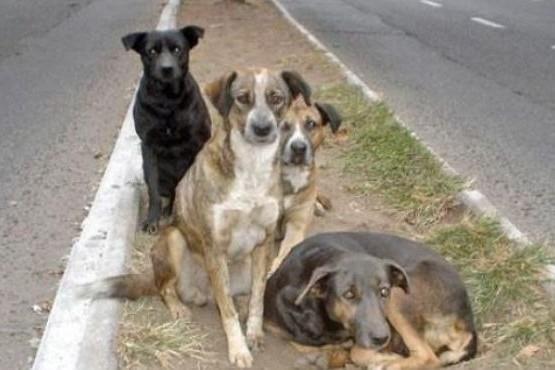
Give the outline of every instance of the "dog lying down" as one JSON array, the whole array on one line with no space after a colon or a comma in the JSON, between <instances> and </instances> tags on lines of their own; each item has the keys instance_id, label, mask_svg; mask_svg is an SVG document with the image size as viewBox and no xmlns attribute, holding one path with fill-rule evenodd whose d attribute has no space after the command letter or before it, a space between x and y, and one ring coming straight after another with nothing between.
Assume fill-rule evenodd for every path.
<instances>
[{"instance_id":1,"label":"dog lying down","mask_svg":"<svg viewBox=\"0 0 555 370\"><path fill-rule=\"evenodd\" d=\"M477 340L470 303L466 290L456 270L442 257L420 243L387 234L341 232L318 234L307 239L295 247L277 270L268 280L264 301L264 315L268 329L297 344L315 347L339 345L352 340L350 356L337 356L337 351L327 352L325 356L349 359L357 365L380 369L429 369L464 361L476 356Z\"/></svg>"}]
</instances>

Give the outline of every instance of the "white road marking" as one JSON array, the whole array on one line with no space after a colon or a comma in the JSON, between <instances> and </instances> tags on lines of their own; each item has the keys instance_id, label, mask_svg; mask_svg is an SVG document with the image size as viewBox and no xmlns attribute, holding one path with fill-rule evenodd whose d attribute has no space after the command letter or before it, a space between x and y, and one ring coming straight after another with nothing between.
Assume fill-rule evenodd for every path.
<instances>
[{"instance_id":1,"label":"white road marking","mask_svg":"<svg viewBox=\"0 0 555 370\"><path fill-rule=\"evenodd\" d=\"M500 29L504 29L505 27L504 25L490 21L486 19L478 17L472 17L471 20L477 23L488 26L494 28Z\"/></svg>"},{"instance_id":2,"label":"white road marking","mask_svg":"<svg viewBox=\"0 0 555 370\"><path fill-rule=\"evenodd\" d=\"M552 44L551 49L555 50L555 45L553 45Z\"/></svg>"},{"instance_id":3,"label":"white road marking","mask_svg":"<svg viewBox=\"0 0 555 370\"><path fill-rule=\"evenodd\" d=\"M441 8L443 5L441 3L433 2L435 1L425 0L420 0L420 3L437 8Z\"/></svg>"}]
</instances>

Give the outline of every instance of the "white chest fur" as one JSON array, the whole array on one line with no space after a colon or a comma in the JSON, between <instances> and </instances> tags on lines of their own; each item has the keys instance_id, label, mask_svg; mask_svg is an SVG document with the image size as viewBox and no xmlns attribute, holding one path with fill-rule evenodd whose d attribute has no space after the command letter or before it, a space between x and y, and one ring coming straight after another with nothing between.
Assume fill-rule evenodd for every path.
<instances>
[{"instance_id":1,"label":"white chest fur","mask_svg":"<svg viewBox=\"0 0 555 370\"><path fill-rule=\"evenodd\" d=\"M260 244L266 237L268 227L276 224L279 214L278 200L269 193L279 179L276 177L274 164L279 144L277 140L272 144L261 146L254 145L244 141L239 132L231 131L231 146L235 156L235 178L227 197L224 201L213 206L214 224L217 237L222 241L229 241L227 253L232 259L241 258L250 254L253 248Z\"/></svg>"},{"instance_id":2,"label":"white chest fur","mask_svg":"<svg viewBox=\"0 0 555 370\"><path fill-rule=\"evenodd\" d=\"M299 166L282 166L282 174L284 181L288 182L292 188L293 192L296 193L304 187L308 185L310 172L310 169L305 167Z\"/></svg>"}]
</instances>

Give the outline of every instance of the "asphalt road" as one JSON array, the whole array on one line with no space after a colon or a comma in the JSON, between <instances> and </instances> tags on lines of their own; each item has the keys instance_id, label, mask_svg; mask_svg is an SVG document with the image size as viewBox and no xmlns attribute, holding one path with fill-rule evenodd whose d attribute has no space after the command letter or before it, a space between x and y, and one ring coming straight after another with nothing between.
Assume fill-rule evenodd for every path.
<instances>
[{"instance_id":1,"label":"asphalt road","mask_svg":"<svg viewBox=\"0 0 555 370\"><path fill-rule=\"evenodd\" d=\"M544 0L280 0L297 20L313 33L376 91L380 92L407 125L455 169L468 178L506 215L523 231L537 240L555 239L555 1Z\"/></svg>"},{"instance_id":2,"label":"asphalt road","mask_svg":"<svg viewBox=\"0 0 555 370\"><path fill-rule=\"evenodd\" d=\"M87 213L85 208L91 200L125 113L140 71L138 57L124 51L120 39L127 32L155 27L162 2L146 0L1 0L0 5L0 297L0 369L19 369L28 368L47 316L33 311L33 305L51 301L55 293L65 257L69 253L73 238L79 234L79 225Z\"/></svg>"}]
</instances>

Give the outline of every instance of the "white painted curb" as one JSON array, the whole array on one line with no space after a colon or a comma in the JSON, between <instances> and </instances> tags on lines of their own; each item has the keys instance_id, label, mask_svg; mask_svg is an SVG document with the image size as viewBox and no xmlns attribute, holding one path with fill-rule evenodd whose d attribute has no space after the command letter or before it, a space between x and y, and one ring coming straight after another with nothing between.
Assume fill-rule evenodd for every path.
<instances>
[{"instance_id":1,"label":"white painted curb","mask_svg":"<svg viewBox=\"0 0 555 370\"><path fill-rule=\"evenodd\" d=\"M506 237L521 246L526 246L531 244L530 240L506 217L502 215L488 199L484 194L477 190L468 189L460 192L457 197L470 211L479 216L486 216L499 222L501 228ZM289 22L293 25L318 49L322 50L329 59L339 67L349 83L359 88L365 96L371 102L378 102L382 100L379 94L368 87L364 81L351 70L332 52L325 46L309 31L294 18L285 7L281 4L279 0L271 0L275 6ZM436 152L425 143L398 117L396 117L398 121L438 159L446 172L457 175L458 174L447 162L438 156ZM549 265L547 270L546 275L549 280L555 280L555 265Z\"/></svg>"},{"instance_id":2,"label":"white painted curb","mask_svg":"<svg viewBox=\"0 0 555 370\"><path fill-rule=\"evenodd\" d=\"M117 369L117 358L115 354L115 342L121 309L121 302L114 300L91 300L78 298L78 289L79 285L106 277L125 273L125 263L129 256L139 216L140 186L143 181L141 166L140 141L135 132L132 110L135 98L133 98L129 107L118 138L88 216L83 223L83 230L77 242L73 245L67 265L59 286L49 318L32 368L36 370L59 369L67 370L74 369ZM157 29L161 30L175 28L176 20L181 0L169 0L162 11Z\"/></svg>"}]
</instances>

